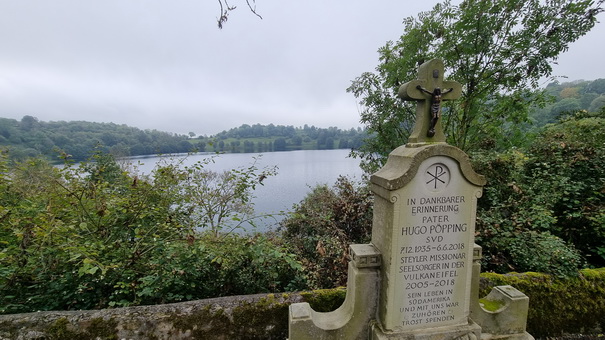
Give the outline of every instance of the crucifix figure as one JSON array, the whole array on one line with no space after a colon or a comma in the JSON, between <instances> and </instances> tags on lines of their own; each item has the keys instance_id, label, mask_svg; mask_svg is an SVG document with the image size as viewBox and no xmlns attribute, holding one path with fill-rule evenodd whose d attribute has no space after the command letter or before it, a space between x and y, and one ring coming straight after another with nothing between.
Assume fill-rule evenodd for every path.
<instances>
[{"instance_id":1,"label":"crucifix figure","mask_svg":"<svg viewBox=\"0 0 605 340\"><path fill-rule=\"evenodd\" d=\"M431 114L430 126L426 136L433 137L435 134L435 127L437 122L440 117L441 105L442 96L454 90L453 88L447 89L443 91L437 86L432 92L424 88L420 85L417 85L416 88L421 91L427 94L431 95L431 104L430 108Z\"/></svg>"},{"instance_id":2,"label":"crucifix figure","mask_svg":"<svg viewBox=\"0 0 605 340\"><path fill-rule=\"evenodd\" d=\"M411 100L418 101L416 112L416 121L413 131L408 141L410 143L445 142L445 136L440 124L441 108L442 101L456 99L460 97L461 93L461 85L454 81L443 81L443 62L438 59L433 59L421 65L418 72L418 79L409 82L401 86L399 90L399 97L405 100Z\"/></svg>"}]
</instances>

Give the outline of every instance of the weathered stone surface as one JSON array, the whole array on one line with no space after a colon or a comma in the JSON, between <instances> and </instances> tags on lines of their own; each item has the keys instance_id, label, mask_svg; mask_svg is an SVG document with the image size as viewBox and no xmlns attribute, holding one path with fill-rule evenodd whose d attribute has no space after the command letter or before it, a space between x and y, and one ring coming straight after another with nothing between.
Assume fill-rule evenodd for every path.
<instances>
[{"instance_id":1,"label":"weathered stone surface","mask_svg":"<svg viewBox=\"0 0 605 340\"><path fill-rule=\"evenodd\" d=\"M524 294L515 288L509 285L494 287L486 297L480 300L479 288L480 284L480 261L482 254L481 247L475 244L473 258L473 280L471 286L471 310L470 317L481 326L481 339L486 340L496 339L503 340L534 340L533 336L526 332L527 319L529 308L529 298Z\"/></svg>"},{"instance_id":2,"label":"weathered stone surface","mask_svg":"<svg viewBox=\"0 0 605 340\"><path fill-rule=\"evenodd\" d=\"M460 149L444 144L428 144L416 147L403 146L392 152L386 165L371 178L373 191L376 195L372 235L372 242L383 255L382 279L378 318L382 329L386 332L398 332L447 326L464 327L468 324L476 203L481 194L485 179L473 171L467 156Z\"/></svg>"},{"instance_id":3,"label":"weathered stone surface","mask_svg":"<svg viewBox=\"0 0 605 340\"><path fill-rule=\"evenodd\" d=\"M472 168L468 155L458 148L444 143L416 145L413 148L406 145L398 147L390 153L387 162L383 168L371 176L371 181L375 186L376 194L380 195L386 198L388 191L393 191L404 187L417 175L420 164L429 158L437 156L443 156L451 158L459 164L461 173L465 180L476 186L482 186L486 184L486 180L484 176L477 174Z\"/></svg>"},{"instance_id":4,"label":"weathered stone surface","mask_svg":"<svg viewBox=\"0 0 605 340\"><path fill-rule=\"evenodd\" d=\"M391 332L384 330L378 322L373 322L372 327L371 340L479 340L481 335L481 327L471 320L468 323L460 325L445 327L434 327L420 328L413 330L402 332Z\"/></svg>"},{"instance_id":5,"label":"weathered stone surface","mask_svg":"<svg viewBox=\"0 0 605 340\"><path fill-rule=\"evenodd\" d=\"M165 339L251 339L255 338L270 339L283 339L287 337L288 327L288 305L303 301L299 294L261 294L256 295L226 297L171 304L85 311L53 311L8 315L0 315L0 340L85 339L130 339L135 340L152 339L156 340Z\"/></svg>"},{"instance_id":6,"label":"weathered stone surface","mask_svg":"<svg viewBox=\"0 0 605 340\"><path fill-rule=\"evenodd\" d=\"M408 139L409 143L426 143L445 142L445 136L439 119L442 101L452 100L460 97L461 93L461 85L454 81L447 81L443 79L444 75L443 62L438 59L433 59L421 65L418 70L418 79L410 81L401 86L398 93L399 97L405 100L413 100L418 101L416 112L416 121L413 130ZM438 87L441 91L438 95L434 92ZM433 120L436 115L438 120ZM432 129L432 134L427 132Z\"/></svg>"},{"instance_id":7,"label":"weathered stone surface","mask_svg":"<svg viewBox=\"0 0 605 340\"><path fill-rule=\"evenodd\" d=\"M347 295L344 302L339 308L332 312L322 313L314 311L307 303L297 303L290 306L289 322L290 326L289 333L289 340L329 340L336 339L357 340L367 339L369 332L370 322L375 316L378 301L379 283L379 270L381 263L380 253L370 244L350 246L351 259L348 269Z\"/></svg>"}]
</instances>

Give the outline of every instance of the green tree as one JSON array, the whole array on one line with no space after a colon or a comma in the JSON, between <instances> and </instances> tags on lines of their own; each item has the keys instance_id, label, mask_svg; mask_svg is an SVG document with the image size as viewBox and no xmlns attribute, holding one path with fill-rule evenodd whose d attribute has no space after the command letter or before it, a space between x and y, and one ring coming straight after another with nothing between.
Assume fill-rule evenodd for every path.
<instances>
[{"instance_id":1,"label":"green tree","mask_svg":"<svg viewBox=\"0 0 605 340\"><path fill-rule=\"evenodd\" d=\"M285 138L279 137L281 138L277 138L273 143L274 151L285 151L287 146L287 142L286 142Z\"/></svg>"},{"instance_id":2,"label":"green tree","mask_svg":"<svg viewBox=\"0 0 605 340\"><path fill-rule=\"evenodd\" d=\"M568 112L572 112L576 111L580 109L580 104L578 99L574 98L565 98L555 103L552 107L550 115L552 117L556 117L564 113Z\"/></svg>"},{"instance_id":3,"label":"green tree","mask_svg":"<svg viewBox=\"0 0 605 340\"><path fill-rule=\"evenodd\" d=\"M592 101L590 105L589 110L595 112L599 110L604 107L605 107L605 94L596 98Z\"/></svg>"},{"instance_id":4,"label":"green tree","mask_svg":"<svg viewBox=\"0 0 605 340\"><path fill-rule=\"evenodd\" d=\"M302 145L303 139L301 136L297 135L292 138L292 144L295 146L300 147Z\"/></svg>"},{"instance_id":5,"label":"green tree","mask_svg":"<svg viewBox=\"0 0 605 340\"><path fill-rule=\"evenodd\" d=\"M27 115L21 118L20 127L24 130L28 131L39 125L39 123L38 119L32 116Z\"/></svg>"},{"instance_id":6,"label":"green tree","mask_svg":"<svg viewBox=\"0 0 605 340\"><path fill-rule=\"evenodd\" d=\"M328 137L327 139L326 137L325 149L334 149L334 145L335 143L333 138L332 137Z\"/></svg>"},{"instance_id":7,"label":"green tree","mask_svg":"<svg viewBox=\"0 0 605 340\"><path fill-rule=\"evenodd\" d=\"M244 142L244 152L246 153L250 153L254 152L254 142L246 140Z\"/></svg>"},{"instance_id":8,"label":"green tree","mask_svg":"<svg viewBox=\"0 0 605 340\"><path fill-rule=\"evenodd\" d=\"M586 92L590 92L600 94L605 94L605 79L601 78L602 79L597 79L590 83L586 88Z\"/></svg>"},{"instance_id":9,"label":"green tree","mask_svg":"<svg viewBox=\"0 0 605 340\"><path fill-rule=\"evenodd\" d=\"M169 174L180 178L179 187L183 202L176 206L188 215L189 226L208 230L217 237L228 228L229 232L245 223L253 224L253 220L257 218L254 214L254 209L252 201L254 188L266 178L276 174L276 168L267 167L261 170L256 167L257 158L253 158L253 163L245 168L238 168L220 172L211 171L205 167L210 160L182 168L172 165L163 169L170 169ZM160 176L166 176L165 172Z\"/></svg>"},{"instance_id":10,"label":"green tree","mask_svg":"<svg viewBox=\"0 0 605 340\"><path fill-rule=\"evenodd\" d=\"M504 146L514 142L511 128L526 120L529 108L545 101L545 94L538 89L538 82L552 73L551 64L568 48L569 44L585 34L594 26L597 14L603 11L601 7L603 0L466 0L455 6L448 1L437 5L430 11L420 13L417 18L409 17L404 20L404 33L397 42L390 41L378 51L380 63L374 73L366 72L354 80L348 90L361 100L361 123L366 125L369 135L364 145L353 154L362 158L366 169L376 169L392 149L406 142L414 121L414 104L404 103L397 99L398 89L403 83L415 79L417 65L436 57L442 59L447 72L446 79L456 80L463 85L462 98L443 104L443 125L450 143L466 150L480 148L484 141L494 140Z\"/></svg>"}]
</instances>

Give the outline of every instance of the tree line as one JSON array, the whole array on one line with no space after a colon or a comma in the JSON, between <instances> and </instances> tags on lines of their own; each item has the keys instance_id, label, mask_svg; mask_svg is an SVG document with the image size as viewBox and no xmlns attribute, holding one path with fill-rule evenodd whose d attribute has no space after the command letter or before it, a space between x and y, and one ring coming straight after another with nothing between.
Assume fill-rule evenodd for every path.
<instances>
[{"instance_id":1,"label":"tree line","mask_svg":"<svg viewBox=\"0 0 605 340\"><path fill-rule=\"evenodd\" d=\"M334 127L326 128L318 128L314 126L295 127L270 124L266 125L245 125L221 132L213 136L203 136L192 138L195 134L178 134L153 130L143 130L122 124L79 121L59 121L43 122L32 116L26 115L20 120L5 118L0 118L0 147L8 150L11 159L23 159L42 156L54 161L64 158L81 161L90 157L94 150L100 150L118 157L145 155L199 152L265 152L310 149L342 149L359 147L366 133L361 129L342 130Z\"/></svg>"},{"instance_id":2,"label":"tree line","mask_svg":"<svg viewBox=\"0 0 605 340\"><path fill-rule=\"evenodd\" d=\"M0 118L0 147L9 148L10 157L14 159L43 156L53 160L66 156L76 161L86 160L96 148L120 157L146 155L198 152L257 153L277 151L339 149L352 149L360 155L365 154L366 140L373 144L382 135L394 132L393 128L383 128L381 133L367 134L375 128L371 124L363 128L354 128L343 130L336 127L320 128L306 124L302 127L267 124L242 125L210 136L196 136L192 131L187 135L151 130L144 130L122 124L79 121L59 121L43 122L32 116L26 115L20 120ZM543 89L544 102L531 108L523 122L524 128L519 130L525 133L550 123L556 122L558 118L567 113L583 110L590 112L596 112L605 105L605 79L601 78L594 80L578 80L566 82L553 81ZM473 145L480 148L495 144L493 135ZM508 138L521 139L511 142L517 145L525 139L518 131L516 134L509 134ZM401 124L399 129L407 124ZM389 122L383 121L383 125Z\"/></svg>"},{"instance_id":3,"label":"tree line","mask_svg":"<svg viewBox=\"0 0 605 340\"><path fill-rule=\"evenodd\" d=\"M352 128L348 130L342 130L336 127L320 128L306 124L302 127L287 126L270 124L266 125L256 124L252 125L244 124L239 127L222 132L210 137L198 137L199 142L193 144L205 151L244 153L259 152L305 150L350 149L355 149L361 146L366 135L364 130L360 128Z\"/></svg>"}]
</instances>

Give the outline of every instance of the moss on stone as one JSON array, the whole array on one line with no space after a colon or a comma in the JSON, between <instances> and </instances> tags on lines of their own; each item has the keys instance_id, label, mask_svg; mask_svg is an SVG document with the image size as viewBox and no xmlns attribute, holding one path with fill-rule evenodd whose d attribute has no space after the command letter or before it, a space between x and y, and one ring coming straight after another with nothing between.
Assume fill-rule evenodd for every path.
<instances>
[{"instance_id":1,"label":"moss on stone","mask_svg":"<svg viewBox=\"0 0 605 340\"><path fill-rule=\"evenodd\" d=\"M102 318L97 318L91 319L90 324L81 331L77 331L75 326L71 325L67 318L63 317L58 319L49 326L45 331L45 332L50 339L56 340L70 339L93 340L117 340L118 338L116 329L117 323L114 319L105 320Z\"/></svg>"},{"instance_id":2,"label":"moss on stone","mask_svg":"<svg viewBox=\"0 0 605 340\"><path fill-rule=\"evenodd\" d=\"M176 314L170 317L175 329L182 333L189 332L192 339L279 339L286 339L288 332L288 303L272 294L253 302L244 301L228 311L218 306L207 306L193 313L184 315Z\"/></svg>"},{"instance_id":3,"label":"moss on stone","mask_svg":"<svg viewBox=\"0 0 605 340\"><path fill-rule=\"evenodd\" d=\"M54 340L65 339L75 339L82 338L83 334L70 329L71 328L69 322L66 318L59 318L46 329L46 333L50 339Z\"/></svg>"},{"instance_id":4,"label":"moss on stone","mask_svg":"<svg viewBox=\"0 0 605 340\"><path fill-rule=\"evenodd\" d=\"M316 290L309 292L304 292L300 293L304 301L309 303L312 309L318 312L330 312L335 310L342 305L345 299L346 295L346 288L340 287L341 288L331 289Z\"/></svg>"},{"instance_id":5,"label":"moss on stone","mask_svg":"<svg viewBox=\"0 0 605 340\"><path fill-rule=\"evenodd\" d=\"M89 327L87 327L86 331L92 339L111 340L117 340L118 338L116 327L117 327L117 322L112 318L108 320L101 318L93 318Z\"/></svg>"},{"instance_id":6,"label":"moss on stone","mask_svg":"<svg viewBox=\"0 0 605 340\"><path fill-rule=\"evenodd\" d=\"M86 312L76 315L59 315L50 319L48 315L15 318L11 323L8 317L0 322L0 335L12 339L26 328L44 335L46 339L118 339L117 326L130 325L127 329L140 328L146 339L177 338L184 336L188 339L283 339L288 336L288 307L290 303L302 301L309 302L315 311L328 312L337 309L345 299L347 289L339 288L300 293L269 294L255 297L235 297L184 305L177 308L155 310L151 305L144 314L148 321L140 325L123 314L101 314L107 317L95 318ZM555 337L565 333L590 333L597 329L605 329L605 268L581 270L577 277L561 278L539 273L481 274L480 294L485 297L494 286L510 285L529 296L528 332L538 338ZM486 310L498 310L497 302L493 305L483 300ZM155 322L162 323L161 333L156 333Z\"/></svg>"},{"instance_id":7,"label":"moss on stone","mask_svg":"<svg viewBox=\"0 0 605 340\"><path fill-rule=\"evenodd\" d=\"M15 323L3 321L1 321L0 324L0 337L1 335L10 334L15 334L18 330L18 328Z\"/></svg>"},{"instance_id":8,"label":"moss on stone","mask_svg":"<svg viewBox=\"0 0 605 340\"><path fill-rule=\"evenodd\" d=\"M605 277L605 268L599 268L595 269L584 269L580 271L580 275L588 279L601 279Z\"/></svg>"},{"instance_id":9,"label":"moss on stone","mask_svg":"<svg viewBox=\"0 0 605 340\"><path fill-rule=\"evenodd\" d=\"M229 318L225 315L222 309L217 309L216 311L212 311L212 306L208 305L201 309L190 314L177 314L172 317L171 320L175 329L182 333L190 332L192 339L205 339L212 334L212 330L216 328L220 329L222 328L225 334L231 325ZM215 338L220 339L220 336Z\"/></svg>"},{"instance_id":10,"label":"moss on stone","mask_svg":"<svg viewBox=\"0 0 605 340\"><path fill-rule=\"evenodd\" d=\"M234 329L238 331L234 334L234 338L245 339L257 339L261 338L272 339L282 339L287 337L289 327L288 322L289 304L271 294L255 303L246 303L234 308L232 315L233 315Z\"/></svg>"},{"instance_id":11,"label":"moss on stone","mask_svg":"<svg viewBox=\"0 0 605 340\"><path fill-rule=\"evenodd\" d=\"M479 302L483 309L490 312L494 312L500 309L505 306L505 305L504 301L500 300L491 300L484 298L483 298L479 300Z\"/></svg>"}]
</instances>

